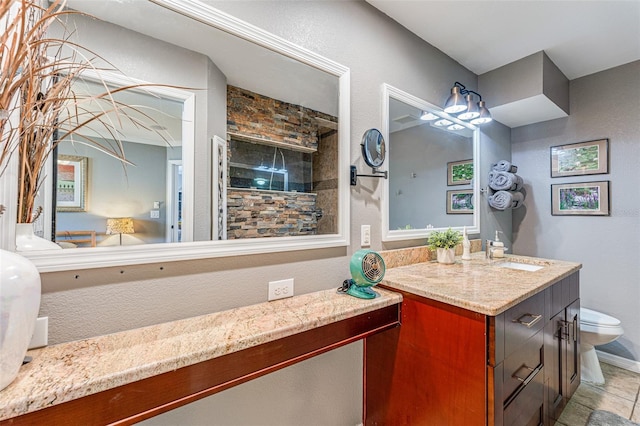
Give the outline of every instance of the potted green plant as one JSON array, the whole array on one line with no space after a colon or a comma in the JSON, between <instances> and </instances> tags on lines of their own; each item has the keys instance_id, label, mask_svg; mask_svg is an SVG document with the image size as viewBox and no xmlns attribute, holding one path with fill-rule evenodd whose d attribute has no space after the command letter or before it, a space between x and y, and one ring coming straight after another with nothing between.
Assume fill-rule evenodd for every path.
<instances>
[{"instance_id":1,"label":"potted green plant","mask_svg":"<svg viewBox=\"0 0 640 426\"><path fill-rule=\"evenodd\" d=\"M460 232L448 228L446 231L433 231L429 236L427 242L430 249L436 250L437 256L437 262L445 264L450 264L454 263L455 255L455 247L461 242L463 238Z\"/></svg>"}]
</instances>

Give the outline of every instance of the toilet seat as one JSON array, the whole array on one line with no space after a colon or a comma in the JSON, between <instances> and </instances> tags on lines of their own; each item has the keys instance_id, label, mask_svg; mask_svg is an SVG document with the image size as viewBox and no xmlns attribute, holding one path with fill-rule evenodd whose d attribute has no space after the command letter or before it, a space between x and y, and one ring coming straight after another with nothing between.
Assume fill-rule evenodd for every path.
<instances>
[{"instance_id":1,"label":"toilet seat","mask_svg":"<svg viewBox=\"0 0 640 426\"><path fill-rule=\"evenodd\" d=\"M619 328L621 323L618 319L600 312L594 311L590 309L586 308L580 308L580 321L581 325L593 326L603 328Z\"/></svg>"}]
</instances>

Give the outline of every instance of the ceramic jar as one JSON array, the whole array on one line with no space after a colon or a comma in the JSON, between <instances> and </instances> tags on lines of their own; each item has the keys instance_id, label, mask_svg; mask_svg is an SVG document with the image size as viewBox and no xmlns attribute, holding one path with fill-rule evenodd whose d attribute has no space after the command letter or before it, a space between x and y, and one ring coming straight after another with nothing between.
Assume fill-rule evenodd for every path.
<instances>
[{"instance_id":1,"label":"ceramic jar","mask_svg":"<svg viewBox=\"0 0 640 426\"><path fill-rule=\"evenodd\" d=\"M9 385L16 377L21 366L33 333L40 305L41 293L41 284L39 272L33 263L25 257L10 251L0 250L0 391Z\"/></svg>"}]
</instances>

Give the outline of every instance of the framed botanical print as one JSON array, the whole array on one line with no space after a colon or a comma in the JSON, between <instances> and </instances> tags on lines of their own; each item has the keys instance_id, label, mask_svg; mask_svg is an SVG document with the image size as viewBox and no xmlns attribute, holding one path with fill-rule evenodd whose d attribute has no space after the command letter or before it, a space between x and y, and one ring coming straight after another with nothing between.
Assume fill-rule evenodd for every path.
<instances>
[{"instance_id":1,"label":"framed botanical print","mask_svg":"<svg viewBox=\"0 0 640 426\"><path fill-rule=\"evenodd\" d=\"M447 191L447 203L446 214L473 214L474 207L473 204L473 199L474 191L470 189L471 190L451 190Z\"/></svg>"},{"instance_id":2,"label":"framed botanical print","mask_svg":"<svg viewBox=\"0 0 640 426\"><path fill-rule=\"evenodd\" d=\"M610 216L609 181L598 181L596 182L590 182L574 183L551 185L552 211L552 215L576 215L599 216Z\"/></svg>"},{"instance_id":3,"label":"framed botanical print","mask_svg":"<svg viewBox=\"0 0 640 426\"><path fill-rule=\"evenodd\" d=\"M551 146L551 177L579 176L584 175L605 174L609 172L608 168L608 139L601 139L592 141L556 146Z\"/></svg>"},{"instance_id":4,"label":"framed botanical print","mask_svg":"<svg viewBox=\"0 0 640 426\"><path fill-rule=\"evenodd\" d=\"M447 162L447 186L463 185L470 184L473 178L474 169L473 168L473 159L468 159L470 160L466 160L451 162Z\"/></svg>"}]
</instances>

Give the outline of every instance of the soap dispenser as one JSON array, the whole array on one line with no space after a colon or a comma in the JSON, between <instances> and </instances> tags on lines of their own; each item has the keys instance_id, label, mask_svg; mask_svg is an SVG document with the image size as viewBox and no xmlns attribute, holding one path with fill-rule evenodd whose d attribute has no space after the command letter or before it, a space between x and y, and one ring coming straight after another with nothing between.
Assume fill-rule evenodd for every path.
<instances>
[{"instance_id":1,"label":"soap dispenser","mask_svg":"<svg viewBox=\"0 0 640 426\"><path fill-rule=\"evenodd\" d=\"M464 260L471 260L470 245L471 245L467 235L466 226L463 229L463 239L462 243L463 249L463 253L461 259Z\"/></svg>"},{"instance_id":2,"label":"soap dispenser","mask_svg":"<svg viewBox=\"0 0 640 426\"><path fill-rule=\"evenodd\" d=\"M499 240L499 233L501 233L502 232L496 230L495 235L495 239L492 245L493 249L493 257L496 258L503 258L504 256L504 244L503 242Z\"/></svg>"}]
</instances>

